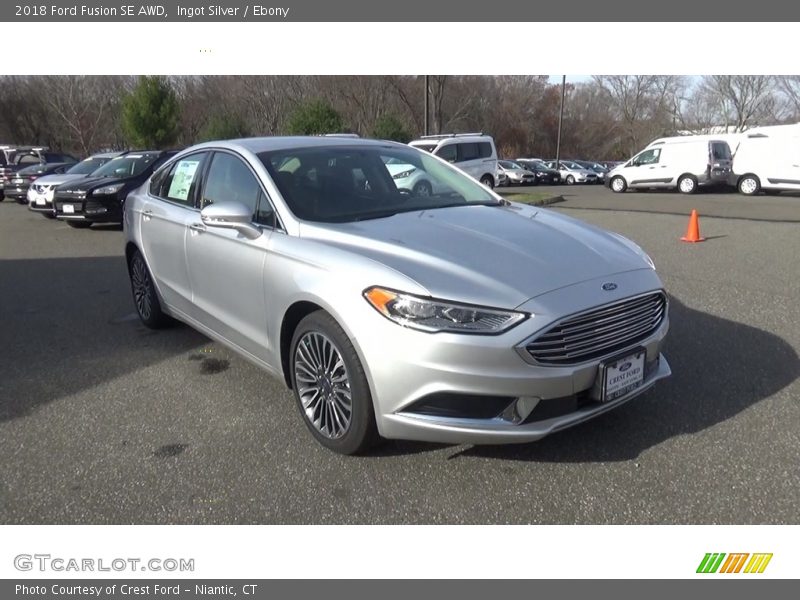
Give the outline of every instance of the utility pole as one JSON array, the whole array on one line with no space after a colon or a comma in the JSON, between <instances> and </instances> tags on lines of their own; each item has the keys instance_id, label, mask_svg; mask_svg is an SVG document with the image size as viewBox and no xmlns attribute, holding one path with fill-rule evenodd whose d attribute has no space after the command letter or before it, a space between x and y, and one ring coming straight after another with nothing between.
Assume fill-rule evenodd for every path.
<instances>
[{"instance_id":1,"label":"utility pole","mask_svg":"<svg viewBox=\"0 0 800 600\"><path fill-rule=\"evenodd\" d=\"M424 80L424 135L429 135L429 75L424 75Z\"/></svg>"},{"instance_id":2,"label":"utility pole","mask_svg":"<svg viewBox=\"0 0 800 600\"><path fill-rule=\"evenodd\" d=\"M565 82L566 76L562 74L562 84L560 108L558 127L557 145L556 154L556 169L559 169L560 165L559 161L560 157L560 149L562 134L562 127L564 106L565 94Z\"/></svg>"}]
</instances>

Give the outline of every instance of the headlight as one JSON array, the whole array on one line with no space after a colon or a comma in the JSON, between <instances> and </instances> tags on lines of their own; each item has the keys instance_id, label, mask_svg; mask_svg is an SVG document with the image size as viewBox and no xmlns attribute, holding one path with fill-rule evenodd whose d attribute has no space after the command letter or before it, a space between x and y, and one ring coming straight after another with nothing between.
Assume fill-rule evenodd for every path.
<instances>
[{"instance_id":1,"label":"headlight","mask_svg":"<svg viewBox=\"0 0 800 600\"><path fill-rule=\"evenodd\" d=\"M642 258L643 258L648 265L654 270L656 270L654 262L652 259L641 247L631 240L615 232L611 232L614 236L622 242L629 248Z\"/></svg>"},{"instance_id":2,"label":"headlight","mask_svg":"<svg viewBox=\"0 0 800 600\"><path fill-rule=\"evenodd\" d=\"M486 308L431 299L377 287L371 287L364 292L365 299L384 316L400 325L428 332L447 332L481 334L496 334L504 332L527 318L525 313Z\"/></svg>"},{"instance_id":3,"label":"headlight","mask_svg":"<svg viewBox=\"0 0 800 600\"><path fill-rule=\"evenodd\" d=\"M393 179L402 179L410 176L410 175L417 169L413 168L393 175Z\"/></svg>"},{"instance_id":4,"label":"headlight","mask_svg":"<svg viewBox=\"0 0 800 600\"><path fill-rule=\"evenodd\" d=\"M124 184L115 184L107 186L96 189L92 193L92 195L108 195L115 194L124 187Z\"/></svg>"}]
</instances>

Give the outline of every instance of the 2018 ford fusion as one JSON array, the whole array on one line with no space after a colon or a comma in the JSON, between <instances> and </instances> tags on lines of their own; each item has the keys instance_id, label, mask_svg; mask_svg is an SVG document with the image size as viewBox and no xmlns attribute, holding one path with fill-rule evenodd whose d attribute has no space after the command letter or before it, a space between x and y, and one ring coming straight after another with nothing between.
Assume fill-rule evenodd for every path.
<instances>
[{"instance_id":1,"label":"2018 ford fusion","mask_svg":"<svg viewBox=\"0 0 800 600\"><path fill-rule=\"evenodd\" d=\"M321 444L343 454L361 452L381 437L460 443L528 442L586 420L625 403L671 373L660 349L668 328L667 297L650 258L632 241L557 213L507 201L434 155L392 142L357 139L278 137L205 143L183 151L160 168L125 204L126 253L135 307L144 324L158 328L171 317L184 321L285 381L293 391L305 425ZM398 185L391 164L410 165L433 184L422 194Z\"/></svg>"}]
</instances>

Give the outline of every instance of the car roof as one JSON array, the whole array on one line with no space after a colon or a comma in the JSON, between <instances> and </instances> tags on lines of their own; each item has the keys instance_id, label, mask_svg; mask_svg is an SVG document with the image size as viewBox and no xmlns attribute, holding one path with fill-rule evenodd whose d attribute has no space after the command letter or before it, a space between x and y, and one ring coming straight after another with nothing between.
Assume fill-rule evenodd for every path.
<instances>
[{"instance_id":1,"label":"car roof","mask_svg":"<svg viewBox=\"0 0 800 600\"><path fill-rule=\"evenodd\" d=\"M388 146L407 147L406 145L391 141L370 139L333 136L276 136L272 137L245 138L229 140L205 142L192 147L192 149L199 149L205 147L218 147L236 150L241 149L257 154L263 152L299 148L324 147L355 147L362 146L373 147Z\"/></svg>"},{"instance_id":2,"label":"car roof","mask_svg":"<svg viewBox=\"0 0 800 600\"><path fill-rule=\"evenodd\" d=\"M96 158L113 158L124 155L128 152L122 151L117 151L115 152L105 152L97 153L93 154L86 159L85 160Z\"/></svg>"}]
</instances>

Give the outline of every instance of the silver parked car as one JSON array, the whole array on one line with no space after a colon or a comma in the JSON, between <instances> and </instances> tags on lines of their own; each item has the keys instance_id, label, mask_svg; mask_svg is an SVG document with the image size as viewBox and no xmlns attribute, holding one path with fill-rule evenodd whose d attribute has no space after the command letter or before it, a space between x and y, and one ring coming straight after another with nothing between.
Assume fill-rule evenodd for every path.
<instances>
[{"instance_id":1,"label":"silver parked car","mask_svg":"<svg viewBox=\"0 0 800 600\"><path fill-rule=\"evenodd\" d=\"M546 166L559 172L562 181L569 185L577 183L598 183L600 180L596 172L585 168L578 164L571 161L562 160L558 161L553 160L545 162Z\"/></svg>"},{"instance_id":2,"label":"silver parked car","mask_svg":"<svg viewBox=\"0 0 800 600\"><path fill-rule=\"evenodd\" d=\"M145 325L156 328L172 317L187 323L280 378L293 390L301 414L312 435L325 446L340 453L356 453L383 437L458 443L500 443L533 441L617 407L671 373L660 349L668 328L667 297L650 257L630 240L555 212L507 201L436 156L398 143L360 139L278 137L205 143L183 151L158 170L145 185L128 196L125 206L126 254L136 310ZM390 164L411 165L433 183L427 196L399 186Z\"/></svg>"},{"instance_id":3,"label":"silver parked car","mask_svg":"<svg viewBox=\"0 0 800 600\"><path fill-rule=\"evenodd\" d=\"M504 173L507 176L509 184L520 185L535 185L537 182L535 174L531 171L517 163L507 160L498 160L498 169Z\"/></svg>"}]
</instances>

